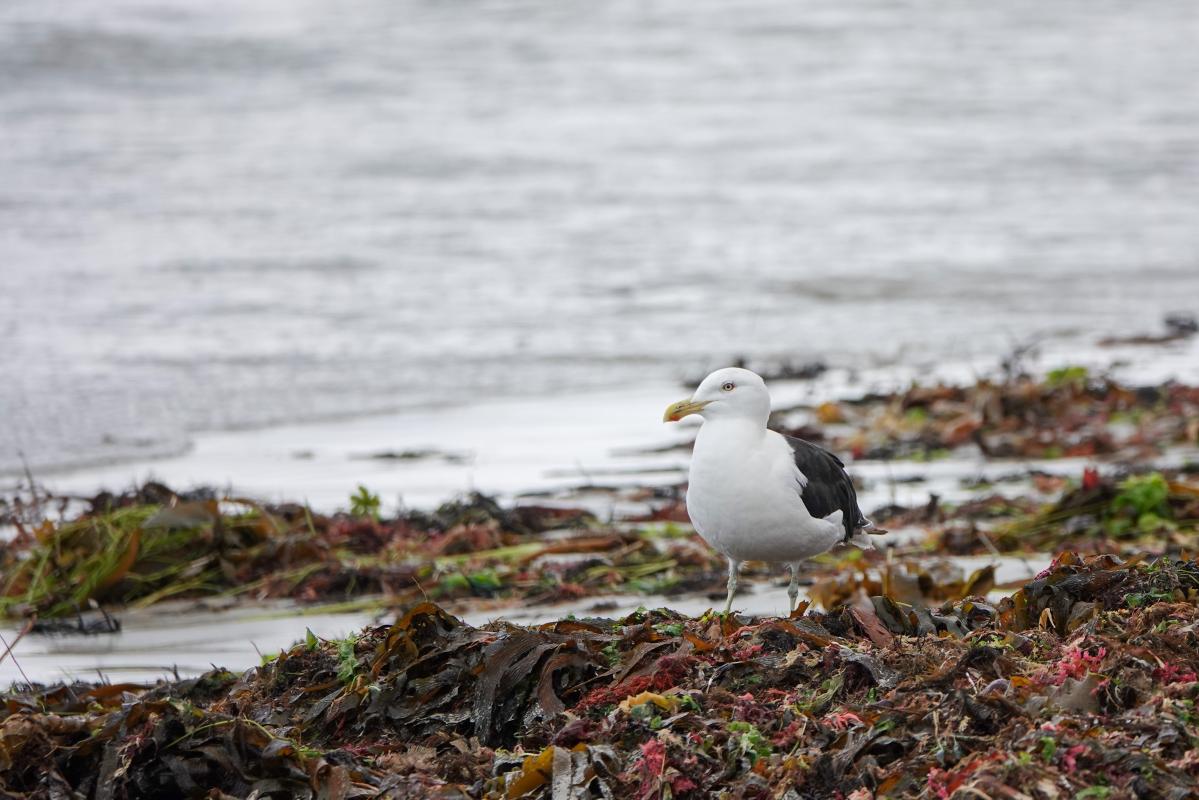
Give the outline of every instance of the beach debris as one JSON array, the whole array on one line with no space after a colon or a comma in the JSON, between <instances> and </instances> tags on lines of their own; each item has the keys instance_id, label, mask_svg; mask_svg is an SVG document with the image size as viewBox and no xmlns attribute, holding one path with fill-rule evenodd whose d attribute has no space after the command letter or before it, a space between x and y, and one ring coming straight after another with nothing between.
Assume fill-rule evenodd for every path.
<instances>
[{"instance_id":1,"label":"beach debris","mask_svg":"<svg viewBox=\"0 0 1199 800\"><path fill-rule=\"evenodd\" d=\"M670 513L602 525L581 509L548 505L503 506L485 495L468 496L429 511L384 518L361 496L358 512L323 515L296 504L268 504L201 491L177 494L157 483L120 496L106 495L78 518L24 523L14 539L0 546L0 614L36 620L33 633L114 633L119 626L101 615L173 599L219 598L230 602L284 598L304 603L365 602L376 608L397 607L427 598L462 612L483 603L497 611L511 604L549 604L619 593L670 597L688 593L724 596L725 576L721 560ZM1199 483L1187 469L1106 474L1088 466L1076 477L1046 476L1032 497L989 493L983 484L977 497L954 506L934 499L912 509L892 507L872 515L883 527L925 529L928 538L883 551L840 550L804 565L801 577L818 605L829 608L859 596L887 594L913 604L931 606L983 591L985 580L928 556L927 547L952 555L1059 551L1176 554L1192 547L1199 520ZM746 580L778 582L785 576L768 565L750 561L742 568ZM662 494L663 509L677 508L671 495ZM1038 472L1023 475L1037 488Z\"/></svg>"},{"instance_id":2,"label":"beach debris","mask_svg":"<svg viewBox=\"0 0 1199 800\"><path fill-rule=\"evenodd\" d=\"M820 359L797 359L789 358L766 360L749 359L743 356L737 356L727 366L753 370L767 381L808 381L819 377L829 370L828 362ZM683 384L689 388L698 385L708 372L695 374L683 380Z\"/></svg>"},{"instance_id":3,"label":"beach debris","mask_svg":"<svg viewBox=\"0 0 1199 800\"><path fill-rule=\"evenodd\" d=\"M786 433L803 436L823 435L824 443L836 451L852 453L854 458L936 460L964 447L990 458L1126 457L1130 459L1159 454L1164 446L1199 443L1199 387L1169 382L1157 386L1131 387L1077 365L1053 369L1042 379L1021 375L997 381L982 379L971 385L917 385L893 394L869 395L854 401L824 403L792 425L793 413L776 413ZM819 430L808 425L809 418L820 423Z\"/></svg>"},{"instance_id":4,"label":"beach debris","mask_svg":"<svg viewBox=\"0 0 1199 800\"><path fill-rule=\"evenodd\" d=\"M985 596L995 585L995 565L987 565L968 572L955 562L946 559L924 560L896 559L876 564L868 559L858 558L841 562L838 569L820 571L807 593L812 601L827 609L848 603L856 597L885 596L897 601L918 606L931 606L972 596Z\"/></svg>"},{"instance_id":5,"label":"beach debris","mask_svg":"<svg viewBox=\"0 0 1199 800\"><path fill-rule=\"evenodd\" d=\"M1094 551L1176 551L1194 544L1199 521L1199 483L1184 474L1154 471L1127 475L1121 478L1102 477L1095 471L1087 470L1080 483L1067 489L1054 504L1040 512L997 527L993 538L998 546L1008 548L1019 546L1029 549L1048 549L1058 547L1066 540L1087 544L1086 549Z\"/></svg>"},{"instance_id":6,"label":"beach debris","mask_svg":"<svg viewBox=\"0 0 1199 800\"><path fill-rule=\"evenodd\" d=\"M1136 345L1159 345L1188 339L1199 332L1199 319L1195 314L1187 312L1173 312L1164 316L1163 321L1164 332L1157 334L1141 334L1129 336L1119 336L1105 337L1099 341L1100 346Z\"/></svg>"},{"instance_id":7,"label":"beach debris","mask_svg":"<svg viewBox=\"0 0 1199 800\"><path fill-rule=\"evenodd\" d=\"M96 604L96 608L87 612L79 611L74 617L41 619L35 618L29 620L29 631L36 634L47 635L95 635L117 633L121 631L121 621Z\"/></svg>"},{"instance_id":8,"label":"beach debris","mask_svg":"<svg viewBox=\"0 0 1199 800\"><path fill-rule=\"evenodd\" d=\"M0 704L0 790L21 797L453 797L532 798L774 796L780 786L800 797L1019 797L1090 797L1186 797L1199 788L1199 740L1194 733L1194 705L1199 687L1199 563L1184 558L1132 559L1067 554L997 606L972 597L921 610L885 595L823 614L801 611L790 618L745 619L644 610L620 619L565 619L539 626L469 626L433 603L417 603L390 625L370 627L345 640L306 639L240 676L221 670L152 686L93 684L13 687Z\"/></svg>"},{"instance_id":9,"label":"beach debris","mask_svg":"<svg viewBox=\"0 0 1199 800\"><path fill-rule=\"evenodd\" d=\"M1054 552L1065 549L1091 553L1150 554L1177 553L1194 548L1199 527L1199 481L1186 469L1151 470L1102 475L1096 467L1084 467L1078 478L1060 479L1047 488L1056 489L1051 503L1039 503L1029 498L1012 498L1000 495L983 496L930 516L922 508L892 509L877 518L888 527L918 524L928 527L939 552L958 555L992 552Z\"/></svg>"},{"instance_id":10,"label":"beach debris","mask_svg":"<svg viewBox=\"0 0 1199 800\"><path fill-rule=\"evenodd\" d=\"M203 491L178 494L160 484L148 484L130 493L97 497L88 512L67 521L45 519L20 526L16 538L0 546L0 615L38 618L38 632L67 632L73 624L49 625L49 619L70 620L89 607L144 607L168 599L216 597L256 600L286 598L305 603L341 602L373 597L377 605L403 605L428 596L441 602L476 600L551 602L623 591L659 595L705 588L719 581L722 565L689 531L670 524L600 525L590 513L578 508L528 504L506 506L478 493L445 503L431 512L413 511L382 519L378 498L363 486L351 497L351 512L326 515L296 504L270 504ZM82 632L99 632L98 625L80 626Z\"/></svg>"}]
</instances>

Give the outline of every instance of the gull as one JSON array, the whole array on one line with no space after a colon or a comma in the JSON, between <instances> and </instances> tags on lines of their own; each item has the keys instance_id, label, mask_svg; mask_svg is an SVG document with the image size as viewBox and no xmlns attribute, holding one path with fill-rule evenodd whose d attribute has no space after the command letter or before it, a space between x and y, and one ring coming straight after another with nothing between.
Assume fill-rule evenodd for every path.
<instances>
[{"instance_id":1,"label":"gull","mask_svg":"<svg viewBox=\"0 0 1199 800\"><path fill-rule=\"evenodd\" d=\"M791 612L797 607L798 568L802 561L827 551L841 542L871 549L868 533L884 533L862 515L852 482L839 457L813 443L766 428L772 403L764 380L751 370L729 367L708 374L690 398L669 405L662 421L674 423L694 413L703 419L693 450L686 501L689 516L700 537L728 559L727 599L724 614L730 613L742 562L749 560L789 564L792 575L788 591Z\"/></svg>"}]
</instances>

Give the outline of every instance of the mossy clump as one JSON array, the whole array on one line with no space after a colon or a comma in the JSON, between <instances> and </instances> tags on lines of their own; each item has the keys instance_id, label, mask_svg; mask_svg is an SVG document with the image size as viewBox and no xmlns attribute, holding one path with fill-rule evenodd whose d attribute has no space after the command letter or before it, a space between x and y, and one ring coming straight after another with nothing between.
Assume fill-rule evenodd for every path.
<instances>
[{"instance_id":1,"label":"mossy clump","mask_svg":"<svg viewBox=\"0 0 1199 800\"><path fill-rule=\"evenodd\" d=\"M994 542L1003 549L1051 550L1091 540L1094 550L1109 550L1121 545L1156 550L1179 550L1193 545L1199 524L1199 488L1180 473L1169 475L1156 471L1130 475L1123 478L1103 478L1094 469L1087 469L1080 484L1067 489L1055 503L1043 510L999 526L992 534Z\"/></svg>"}]
</instances>

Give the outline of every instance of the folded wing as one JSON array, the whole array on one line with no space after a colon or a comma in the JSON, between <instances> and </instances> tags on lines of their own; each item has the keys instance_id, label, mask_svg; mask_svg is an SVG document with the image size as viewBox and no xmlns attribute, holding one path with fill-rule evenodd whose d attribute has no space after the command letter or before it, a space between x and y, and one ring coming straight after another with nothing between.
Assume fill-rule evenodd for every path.
<instances>
[{"instance_id":1,"label":"folded wing","mask_svg":"<svg viewBox=\"0 0 1199 800\"><path fill-rule=\"evenodd\" d=\"M848 543L857 531L873 529L873 525L863 514L859 507L855 489L842 461L834 454L817 445L799 438L784 435L784 439L792 447L796 465L807 479L806 486L801 488L801 498L810 514L817 519L823 518L837 510L841 510L845 534L844 541Z\"/></svg>"}]
</instances>

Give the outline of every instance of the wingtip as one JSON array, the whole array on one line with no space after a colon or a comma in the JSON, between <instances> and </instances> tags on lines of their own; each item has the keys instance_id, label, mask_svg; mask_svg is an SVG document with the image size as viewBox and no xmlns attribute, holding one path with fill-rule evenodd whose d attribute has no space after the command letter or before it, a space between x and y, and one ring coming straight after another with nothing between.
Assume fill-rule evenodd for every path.
<instances>
[{"instance_id":1,"label":"wingtip","mask_svg":"<svg viewBox=\"0 0 1199 800\"><path fill-rule=\"evenodd\" d=\"M858 524L856 532L865 533L871 535L882 535L888 533L889 531L878 526L873 522L868 519L862 518Z\"/></svg>"}]
</instances>

